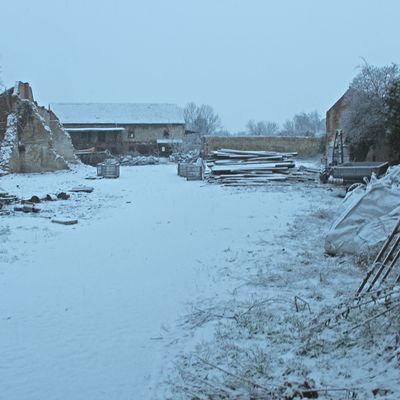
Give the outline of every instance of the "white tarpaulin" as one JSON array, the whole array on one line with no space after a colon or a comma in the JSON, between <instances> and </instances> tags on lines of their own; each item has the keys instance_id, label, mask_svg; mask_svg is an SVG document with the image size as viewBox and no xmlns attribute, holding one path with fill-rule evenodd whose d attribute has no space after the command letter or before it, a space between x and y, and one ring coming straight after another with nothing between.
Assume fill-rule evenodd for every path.
<instances>
[{"instance_id":1,"label":"white tarpaulin","mask_svg":"<svg viewBox=\"0 0 400 400\"><path fill-rule=\"evenodd\" d=\"M329 229L325 242L325 249L329 254L336 255L345 253L358 254L368 252L384 242L393 229L400 217L400 167L397 166L390 169L384 177L379 180L373 177L370 183L365 187L360 187L349 193L344 200L343 205L342 212Z\"/></svg>"}]
</instances>

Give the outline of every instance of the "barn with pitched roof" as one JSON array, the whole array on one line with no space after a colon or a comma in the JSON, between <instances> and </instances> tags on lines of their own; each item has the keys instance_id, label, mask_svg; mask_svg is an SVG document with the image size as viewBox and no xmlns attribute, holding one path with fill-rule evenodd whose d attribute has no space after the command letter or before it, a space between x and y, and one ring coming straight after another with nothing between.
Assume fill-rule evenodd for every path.
<instances>
[{"instance_id":1,"label":"barn with pitched roof","mask_svg":"<svg viewBox=\"0 0 400 400\"><path fill-rule=\"evenodd\" d=\"M91 149L98 151L108 150L113 154L120 154L131 153L168 155L175 146L179 146L182 142L185 134L185 124L183 114L183 110L174 104L145 104L123 103L52 103L50 107L54 114L58 117L64 128L70 135L74 146L76 150Z\"/></svg>"}]
</instances>

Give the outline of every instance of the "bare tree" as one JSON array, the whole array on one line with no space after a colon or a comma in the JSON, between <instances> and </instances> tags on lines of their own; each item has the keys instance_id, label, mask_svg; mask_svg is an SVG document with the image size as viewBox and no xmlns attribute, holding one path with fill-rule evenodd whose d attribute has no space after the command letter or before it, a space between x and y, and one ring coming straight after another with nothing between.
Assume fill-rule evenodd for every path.
<instances>
[{"instance_id":1,"label":"bare tree","mask_svg":"<svg viewBox=\"0 0 400 400\"><path fill-rule=\"evenodd\" d=\"M316 109L315 111L308 113L302 113L294 115L294 120L295 130L298 136L315 136L324 130L324 126L323 121Z\"/></svg>"},{"instance_id":2,"label":"bare tree","mask_svg":"<svg viewBox=\"0 0 400 400\"><path fill-rule=\"evenodd\" d=\"M318 111L313 111L309 113L304 113L304 112L297 114L291 119L286 120L282 127L282 129L279 134L282 136L315 136L322 133L324 129L325 124Z\"/></svg>"},{"instance_id":3,"label":"bare tree","mask_svg":"<svg viewBox=\"0 0 400 400\"><path fill-rule=\"evenodd\" d=\"M187 129L191 130L195 130L195 122L197 118L198 114L198 108L196 104L192 102L190 102L185 106L184 111L184 118L186 126Z\"/></svg>"},{"instance_id":4,"label":"bare tree","mask_svg":"<svg viewBox=\"0 0 400 400\"><path fill-rule=\"evenodd\" d=\"M349 104L343 116L342 124L348 140L352 146L354 156L358 159L364 159L370 147L382 144L386 137L387 111L387 104L386 99L391 88L399 78L399 69L397 65L393 64L381 67L376 67L369 64L364 60L364 65L360 66L360 71L356 76L351 83L347 93L349 101Z\"/></svg>"},{"instance_id":5,"label":"bare tree","mask_svg":"<svg viewBox=\"0 0 400 400\"><path fill-rule=\"evenodd\" d=\"M221 128L221 122L220 117L216 114L211 106L205 104L198 106L192 102L187 104L184 110L184 117L187 130L191 130L197 132L201 135L209 135L214 134L217 130Z\"/></svg>"},{"instance_id":6,"label":"bare tree","mask_svg":"<svg viewBox=\"0 0 400 400\"><path fill-rule=\"evenodd\" d=\"M2 68L0 65L0 93L3 93L6 89L6 88L2 79Z\"/></svg>"},{"instance_id":7,"label":"bare tree","mask_svg":"<svg viewBox=\"0 0 400 400\"><path fill-rule=\"evenodd\" d=\"M277 123L270 121L262 121L256 122L253 120L249 120L246 126L246 127L250 135L259 136L272 136L276 135L279 130L279 126Z\"/></svg>"},{"instance_id":8,"label":"bare tree","mask_svg":"<svg viewBox=\"0 0 400 400\"><path fill-rule=\"evenodd\" d=\"M282 129L279 133L280 136L296 136L295 126L293 120L289 119L288 119L283 123L282 128Z\"/></svg>"},{"instance_id":9,"label":"bare tree","mask_svg":"<svg viewBox=\"0 0 400 400\"><path fill-rule=\"evenodd\" d=\"M387 121L387 141L390 148L391 155L395 161L400 161L400 78L393 83L390 88L387 96L385 100L387 109L387 113L386 117Z\"/></svg>"}]
</instances>

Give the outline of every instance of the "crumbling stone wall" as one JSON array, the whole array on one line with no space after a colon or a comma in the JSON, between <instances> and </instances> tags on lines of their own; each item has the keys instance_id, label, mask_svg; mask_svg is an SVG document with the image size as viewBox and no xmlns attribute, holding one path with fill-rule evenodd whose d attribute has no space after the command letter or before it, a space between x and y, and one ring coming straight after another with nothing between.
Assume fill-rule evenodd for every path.
<instances>
[{"instance_id":1,"label":"crumbling stone wall","mask_svg":"<svg viewBox=\"0 0 400 400\"><path fill-rule=\"evenodd\" d=\"M53 124L53 130L50 126L50 116L48 111L37 106L33 99L32 91L28 85L19 82L13 90L8 91L0 96L0 122L5 123L5 128L0 138L0 169L4 172L44 172L70 168L68 162L79 162L75 156L70 138L60 125ZM2 109L1 104L5 105Z\"/></svg>"},{"instance_id":2,"label":"crumbling stone wall","mask_svg":"<svg viewBox=\"0 0 400 400\"><path fill-rule=\"evenodd\" d=\"M12 109L12 95L13 89L12 89L5 91L0 97L0 142L4 140L4 137L7 126L7 119Z\"/></svg>"},{"instance_id":3,"label":"crumbling stone wall","mask_svg":"<svg viewBox=\"0 0 400 400\"><path fill-rule=\"evenodd\" d=\"M297 152L300 157L313 157L320 154L320 139L312 137L292 137L270 136L206 136L202 138L202 154L204 158L211 152L223 148L228 148L236 150L274 151L283 152Z\"/></svg>"},{"instance_id":4,"label":"crumbling stone wall","mask_svg":"<svg viewBox=\"0 0 400 400\"><path fill-rule=\"evenodd\" d=\"M55 150L58 154L62 154L63 158L68 162L73 163L77 162L77 159L75 155L74 149L70 135L64 130L59 120L53 112L42 107L39 107L39 112L46 124L50 129L52 133L52 138L53 146Z\"/></svg>"},{"instance_id":5,"label":"crumbling stone wall","mask_svg":"<svg viewBox=\"0 0 400 400\"><path fill-rule=\"evenodd\" d=\"M54 148L50 129L44 124L40 116L35 110L32 103L27 101L21 101L17 106L16 114L17 122L16 132L17 132L16 142L11 156L8 163L8 168L10 172L42 172L63 169L67 169L68 165L65 159L57 154Z\"/></svg>"},{"instance_id":6,"label":"crumbling stone wall","mask_svg":"<svg viewBox=\"0 0 400 400\"><path fill-rule=\"evenodd\" d=\"M14 96L18 96L20 99L25 100L30 100L28 101L34 102L33 93L31 86L26 82L17 81L14 88L13 93Z\"/></svg>"}]
</instances>

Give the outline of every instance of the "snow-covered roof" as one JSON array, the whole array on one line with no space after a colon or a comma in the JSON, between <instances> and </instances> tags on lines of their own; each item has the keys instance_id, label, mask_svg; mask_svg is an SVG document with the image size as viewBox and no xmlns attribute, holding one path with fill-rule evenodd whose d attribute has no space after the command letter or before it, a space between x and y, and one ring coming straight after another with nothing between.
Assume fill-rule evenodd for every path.
<instances>
[{"instance_id":1,"label":"snow-covered roof","mask_svg":"<svg viewBox=\"0 0 400 400\"><path fill-rule=\"evenodd\" d=\"M65 128L66 131L70 133L77 132L95 132L99 131L110 132L121 132L125 130L125 128L121 127L86 127L82 128Z\"/></svg>"},{"instance_id":2,"label":"snow-covered roof","mask_svg":"<svg viewBox=\"0 0 400 400\"><path fill-rule=\"evenodd\" d=\"M184 124L183 110L174 104L146 104L124 103L54 103L49 106L60 120L62 124Z\"/></svg>"}]
</instances>

